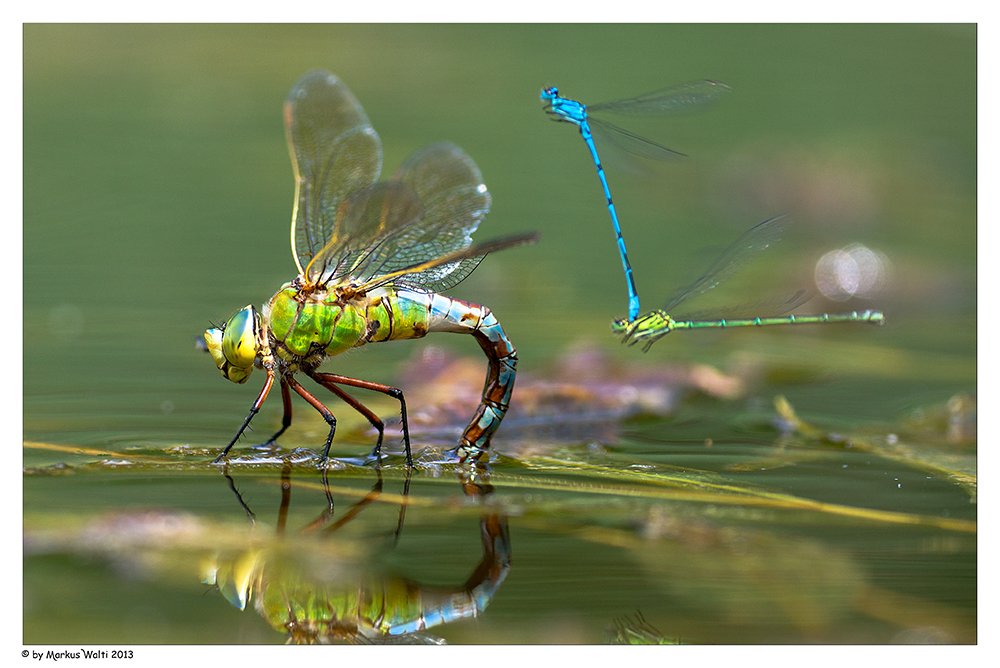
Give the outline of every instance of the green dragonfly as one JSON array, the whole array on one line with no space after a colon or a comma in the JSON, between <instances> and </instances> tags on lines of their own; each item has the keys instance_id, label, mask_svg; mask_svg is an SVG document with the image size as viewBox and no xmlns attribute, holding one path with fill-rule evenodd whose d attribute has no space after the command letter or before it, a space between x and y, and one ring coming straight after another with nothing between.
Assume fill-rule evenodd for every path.
<instances>
[{"instance_id":1,"label":"green dragonfly","mask_svg":"<svg viewBox=\"0 0 1000 668\"><path fill-rule=\"evenodd\" d=\"M483 552L481 560L464 582L454 585L429 585L370 566L365 545L345 536L342 543L333 542L339 529L353 520L382 494L383 484L380 470L376 468L377 480L371 491L334 521L334 503L325 469L322 473L322 486L327 499L327 508L288 543L284 543L291 499L292 482L290 465L283 468L280 479L281 499L274 541L257 534L251 549L219 553L204 563L203 582L215 586L232 605L243 611L253 597L256 609L272 627L287 634L289 642L310 644L343 641L358 643L435 643L440 640L426 631L432 627L483 614L511 570L511 546L507 518L496 510L496 504L481 503L480 536ZM407 474L397 524L391 545L394 549L403 527L410 478ZM481 500L493 492L491 488L463 481L463 493ZM255 517L228 474L224 474L240 504L256 526Z\"/></svg>"},{"instance_id":2,"label":"green dragonfly","mask_svg":"<svg viewBox=\"0 0 1000 668\"><path fill-rule=\"evenodd\" d=\"M491 198L475 163L458 146L445 142L430 145L408 158L389 181L377 182L383 161L380 140L356 98L336 76L318 69L303 76L291 90L284 107L284 119L296 184L290 241L299 276L284 284L260 312L249 304L222 326L209 328L203 335L207 348L225 378L243 384L256 366L267 374L264 385L237 434L214 462L224 459L252 421L277 379L281 391L284 411L281 427L265 445L271 444L288 429L292 420L290 389L315 408L330 426L320 462L325 464L337 425L334 415L293 377L301 371L363 415L379 431L372 457L379 458L385 426L376 415L339 386L361 388L383 393L399 401L407 465L412 466L405 398L398 388L317 370L326 358L372 342L420 338L433 331L472 334L489 360L481 405L450 455L460 461L479 460L508 409L518 359L514 347L487 307L438 294L465 279L488 253L535 242L537 233L526 233L474 244L470 238L490 209Z\"/></svg>"},{"instance_id":3,"label":"green dragonfly","mask_svg":"<svg viewBox=\"0 0 1000 668\"><path fill-rule=\"evenodd\" d=\"M884 315L879 311L869 310L839 314L795 315L733 319L676 319L667 314L675 307L688 299L709 291L740 270L751 260L778 241L791 222L791 218L786 215L769 219L753 227L723 252L704 274L670 300L664 308L649 312L633 320L619 319L613 322L611 331L623 337L622 342L631 345L642 342L644 352L655 342L672 331L680 329L722 328L738 327L853 322L884 325ZM800 291L781 304L780 313L786 313L803 304L812 296L808 291Z\"/></svg>"}]
</instances>

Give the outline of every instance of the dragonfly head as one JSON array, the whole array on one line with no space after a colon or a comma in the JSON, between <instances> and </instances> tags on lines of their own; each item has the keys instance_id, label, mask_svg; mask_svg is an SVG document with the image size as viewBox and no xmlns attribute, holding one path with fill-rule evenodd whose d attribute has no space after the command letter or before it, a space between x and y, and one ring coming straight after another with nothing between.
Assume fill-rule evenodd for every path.
<instances>
[{"instance_id":1,"label":"dragonfly head","mask_svg":"<svg viewBox=\"0 0 1000 668\"><path fill-rule=\"evenodd\" d=\"M258 351L257 338L260 322L260 316L252 305L247 305L220 328L210 328L203 335L211 356L224 376L232 382L241 383L245 382L253 370Z\"/></svg>"},{"instance_id":2,"label":"dragonfly head","mask_svg":"<svg viewBox=\"0 0 1000 668\"><path fill-rule=\"evenodd\" d=\"M245 609L246 605L254 587L254 581L259 572L264 560L260 551L251 551L230 559L217 557L202 564L202 582L209 585L216 587L231 604L241 610Z\"/></svg>"}]
</instances>

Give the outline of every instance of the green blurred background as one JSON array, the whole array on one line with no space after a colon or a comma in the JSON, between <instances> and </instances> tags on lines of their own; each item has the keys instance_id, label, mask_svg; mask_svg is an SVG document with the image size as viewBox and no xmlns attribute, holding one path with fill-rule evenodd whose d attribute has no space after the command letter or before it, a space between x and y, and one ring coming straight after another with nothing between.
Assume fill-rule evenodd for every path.
<instances>
[{"instance_id":1,"label":"green blurred background","mask_svg":"<svg viewBox=\"0 0 1000 668\"><path fill-rule=\"evenodd\" d=\"M491 256L452 295L490 306L520 350L521 372L544 375L568 347L586 341L620 362L701 361L723 366L736 350L812 367L818 381L781 388L798 408L849 420L892 420L976 387L977 33L968 25L33 25L24 27L24 440L97 447L220 446L228 442L260 386L227 384L193 339L249 302L258 306L295 273L287 238L294 186L282 126L281 106L291 85L310 68L328 68L348 84L382 138L387 175L416 148L445 138L463 147L479 165L494 202L477 239L532 229L542 231L540 244ZM622 346L610 335L610 320L625 315L624 281L600 187L583 142L573 127L548 121L537 96L543 87L556 84L565 96L594 104L700 78L718 79L734 89L716 108L701 114L661 121L623 119L621 125L692 156L676 164L634 166L604 155L645 311L656 307L708 265L719 251L757 222L785 212L794 215L797 236L727 288L731 302L746 302L807 285L815 260L828 250L859 242L886 256L890 273L881 293L842 305L817 299L803 311L880 308L890 323L884 328L830 327L671 335L646 354ZM330 371L387 383L398 382L398 364L431 343L473 356L481 353L467 337L439 337L419 342L372 346L327 363ZM281 404L274 397L262 413L261 434L277 423ZM25 466L49 465L59 457L25 451Z\"/></svg>"}]
</instances>

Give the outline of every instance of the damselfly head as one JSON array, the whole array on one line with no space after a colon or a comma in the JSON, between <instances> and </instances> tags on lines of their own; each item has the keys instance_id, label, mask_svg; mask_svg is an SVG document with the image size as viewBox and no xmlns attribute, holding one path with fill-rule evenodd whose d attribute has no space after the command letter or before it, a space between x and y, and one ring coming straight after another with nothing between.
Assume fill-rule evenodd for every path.
<instances>
[{"instance_id":1,"label":"damselfly head","mask_svg":"<svg viewBox=\"0 0 1000 668\"><path fill-rule=\"evenodd\" d=\"M612 322L612 329L613 333L617 334L621 334L625 332L629 325L629 322L625 319L617 319Z\"/></svg>"},{"instance_id":2,"label":"damselfly head","mask_svg":"<svg viewBox=\"0 0 1000 668\"><path fill-rule=\"evenodd\" d=\"M224 376L232 382L241 383L246 381L253 369L257 354L257 332L259 331L260 317L252 305L248 305L220 328L209 328L204 335L205 342L213 359Z\"/></svg>"},{"instance_id":3,"label":"damselfly head","mask_svg":"<svg viewBox=\"0 0 1000 668\"><path fill-rule=\"evenodd\" d=\"M555 87L550 87L542 90L540 97L543 103L543 110L554 117L554 120L561 120L558 114L553 108L559 98L558 89Z\"/></svg>"}]
</instances>

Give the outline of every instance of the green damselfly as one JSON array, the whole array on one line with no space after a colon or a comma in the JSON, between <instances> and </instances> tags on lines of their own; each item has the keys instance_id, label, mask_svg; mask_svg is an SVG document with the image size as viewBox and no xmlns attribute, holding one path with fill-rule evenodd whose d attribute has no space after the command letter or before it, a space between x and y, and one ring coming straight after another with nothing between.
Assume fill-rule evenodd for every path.
<instances>
[{"instance_id":1,"label":"green damselfly","mask_svg":"<svg viewBox=\"0 0 1000 668\"><path fill-rule=\"evenodd\" d=\"M644 352L655 342L672 331L682 329L722 328L782 325L854 322L884 325L884 315L879 311L868 310L836 314L802 315L785 315L732 319L676 319L668 314L675 307L688 299L702 294L714 288L744 267L751 260L778 241L791 222L790 216L779 216L765 221L752 228L726 249L704 274L670 300L664 308L652 311L632 320L620 319L613 322L612 329L614 333L622 336L622 342L631 345L642 342ZM782 304L782 312L790 311L808 300L811 294L801 290Z\"/></svg>"}]
</instances>

